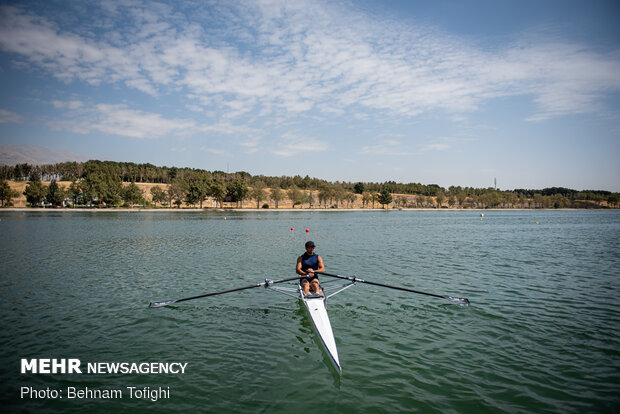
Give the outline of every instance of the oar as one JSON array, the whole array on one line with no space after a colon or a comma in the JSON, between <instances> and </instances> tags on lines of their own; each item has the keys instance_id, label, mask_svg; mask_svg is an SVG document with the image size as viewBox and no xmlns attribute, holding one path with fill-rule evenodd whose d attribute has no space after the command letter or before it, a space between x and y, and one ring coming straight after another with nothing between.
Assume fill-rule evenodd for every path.
<instances>
[{"instance_id":1,"label":"oar","mask_svg":"<svg viewBox=\"0 0 620 414\"><path fill-rule=\"evenodd\" d=\"M419 291L407 288L389 285L365 280L358 278L354 276L345 276L334 274L327 273L323 272L315 272L315 273L337 278L378 286L388 288L409 292L440 298L448 300L452 302L464 305L469 305L470 303L467 298L460 298L448 296L441 295Z\"/></svg>"},{"instance_id":2,"label":"oar","mask_svg":"<svg viewBox=\"0 0 620 414\"><path fill-rule=\"evenodd\" d=\"M273 284L285 282L299 279L299 275L298 277L294 277L280 280L272 281L267 279L263 282L243 287L218 292L208 293L196 296L173 300L168 301L156 302L151 302L148 307L161 307L184 301L224 294L243 290L260 287L267 287Z\"/></svg>"}]
</instances>

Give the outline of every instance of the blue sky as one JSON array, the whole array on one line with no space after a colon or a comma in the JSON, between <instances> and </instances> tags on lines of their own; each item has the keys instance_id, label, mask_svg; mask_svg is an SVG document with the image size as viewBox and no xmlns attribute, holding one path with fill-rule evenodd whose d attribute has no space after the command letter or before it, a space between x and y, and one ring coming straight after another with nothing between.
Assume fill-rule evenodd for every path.
<instances>
[{"instance_id":1,"label":"blue sky","mask_svg":"<svg viewBox=\"0 0 620 414\"><path fill-rule=\"evenodd\" d=\"M620 3L613 1L227 1L154 2L137 0L59 1L0 1L0 144L41 146L81 154L89 158L273 175L308 175L335 181L393 181L480 187L492 186L495 176L501 189L563 187L620 191Z\"/></svg>"}]
</instances>

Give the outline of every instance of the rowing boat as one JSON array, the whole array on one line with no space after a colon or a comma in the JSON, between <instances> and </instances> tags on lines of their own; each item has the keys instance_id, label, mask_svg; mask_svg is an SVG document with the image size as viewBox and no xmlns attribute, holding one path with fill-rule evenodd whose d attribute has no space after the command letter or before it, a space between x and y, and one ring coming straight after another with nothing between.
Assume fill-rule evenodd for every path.
<instances>
[{"instance_id":1,"label":"rowing boat","mask_svg":"<svg viewBox=\"0 0 620 414\"><path fill-rule=\"evenodd\" d=\"M306 297L299 284L299 276L274 281L267 279L263 282L251 285L218 292L214 292L180 299L158 302L150 302L149 307L155 308L169 306L184 301L230 293L253 288L262 287L276 291L300 299L304 304L310 316L313 326L330 358L339 373L342 374L337 348L329 318L326 309L326 300L331 297L358 283L361 283L440 298L462 305L469 305L468 299L423 292L403 287L394 286L365 280L352 276L345 276L321 272L314 272L347 282L332 289L323 287L330 281L321 283L324 295ZM280 286L279 284L297 281L297 288ZM332 294L326 294L324 289L335 290Z\"/></svg>"},{"instance_id":2,"label":"rowing boat","mask_svg":"<svg viewBox=\"0 0 620 414\"><path fill-rule=\"evenodd\" d=\"M326 296L314 297L306 297L303 292L301 286L299 286L299 292L302 300L311 318L313 325L327 352L339 373L342 373L338 352L330 322L325 306L326 300Z\"/></svg>"}]
</instances>

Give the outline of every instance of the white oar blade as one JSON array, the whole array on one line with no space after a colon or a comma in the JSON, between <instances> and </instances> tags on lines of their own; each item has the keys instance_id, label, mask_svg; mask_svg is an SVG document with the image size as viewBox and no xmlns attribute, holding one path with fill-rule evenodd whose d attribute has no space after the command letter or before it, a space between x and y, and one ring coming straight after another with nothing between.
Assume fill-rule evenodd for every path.
<instances>
[{"instance_id":1,"label":"white oar blade","mask_svg":"<svg viewBox=\"0 0 620 414\"><path fill-rule=\"evenodd\" d=\"M155 302L151 302L149 305L149 307L153 308L160 307L168 306L176 302L176 300L169 300L171 301Z\"/></svg>"},{"instance_id":2,"label":"white oar blade","mask_svg":"<svg viewBox=\"0 0 620 414\"><path fill-rule=\"evenodd\" d=\"M448 296L445 298L452 302L465 306L468 306L470 303L468 299L464 298L460 298Z\"/></svg>"}]
</instances>

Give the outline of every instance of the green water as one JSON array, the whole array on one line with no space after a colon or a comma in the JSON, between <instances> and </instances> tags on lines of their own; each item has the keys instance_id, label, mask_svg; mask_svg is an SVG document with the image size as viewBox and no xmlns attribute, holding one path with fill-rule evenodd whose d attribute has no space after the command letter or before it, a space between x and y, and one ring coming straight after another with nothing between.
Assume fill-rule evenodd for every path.
<instances>
[{"instance_id":1,"label":"green water","mask_svg":"<svg viewBox=\"0 0 620 414\"><path fill-rule=\"evenodd\" d=\"M613 211L489 211L481 221L478 211L393 211L389 212L346 212L182 213L0 212L0 309L1 313L0 406L11 412L267 412L386 413L403 412L480 413L599 413L620 411L620 213ZM360 284L328 300L328 309L343 368L342 378L334 372L299 301L261 288L186 302L167 308L147 308L150 301L180 298L294 275L295 260L309 238L315 241L328 271L435 293L469 298L472 304L465 308L440 299ZM163 375L131 374L20 374L20 358L78 358L83 362L187 362L185 374ZM171 397L154 401L124 397L120 399L20 399L20 386L38 389L152 387L169 387Z\"/></svg>"}]
</instances>

